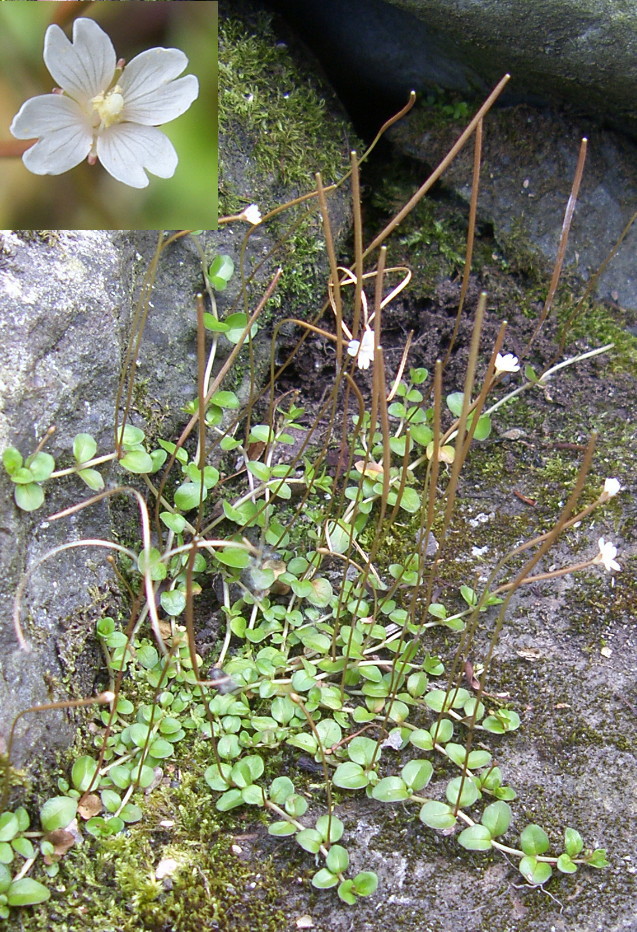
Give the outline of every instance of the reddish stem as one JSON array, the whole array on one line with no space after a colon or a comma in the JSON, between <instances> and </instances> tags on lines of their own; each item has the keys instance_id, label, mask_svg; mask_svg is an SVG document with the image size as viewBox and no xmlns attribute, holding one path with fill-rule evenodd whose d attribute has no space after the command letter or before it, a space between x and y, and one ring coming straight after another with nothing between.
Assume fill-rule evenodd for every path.
<instances>
[{"instance_id":1,"label":"reddish stem","mask_svg":"<svg viewBox=\"0 0 637 932\"><path fill-rule=\"evenodd\" d=\"M38 140L32 139L30 140L10 140L0 141L0 157L11 158L18 158L30 147Z\"/></svg>"}]
</instances>

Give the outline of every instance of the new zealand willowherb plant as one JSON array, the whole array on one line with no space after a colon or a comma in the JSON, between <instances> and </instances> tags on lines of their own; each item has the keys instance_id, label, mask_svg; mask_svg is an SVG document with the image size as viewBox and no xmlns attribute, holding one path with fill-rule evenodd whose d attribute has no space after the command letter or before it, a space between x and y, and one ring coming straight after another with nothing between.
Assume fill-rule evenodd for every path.
<instances>
[{"instance_id":1,"label":"new zealand willowherb plant","mask_svg":"<svg viewBox=\"0 0 637 932\"><path fill-rule=\"evenodd\" d=\"M333 348L335 375L330 391L309 414L296 393L277 393L278 377L291 360L276 363L277 323L272 344L272 377L264 390L257 386L246 406L230 387L234 362L249 348L283 271L276 271L252 312L233 307L220 317L216 301L236 271L230 256L202 257L210 311L198 295L198 384L181 437L149 445L142 429L129 423L135 363L157 265L166 249L187 232L160 237L142 292L120 389L113 451L98 455L94 439L82 433L73 441L73 465L60 471L41 445L25 460L13 447L4 452L4 465L16 486L16 505L30 511L42 506L45 483L74 472L97 494L50 518L57 521L110 495L133 495L139 511L141 532L138 549L106 540L74 541L66 545L106 547L132 603L128 625L102 616L95 631L104 651L109 690L86 702L106 703L90 746L59 781L60 795L43 802L40 833L30 833L26 809L7 810L0 818L0 910L43 902L50 893L44 884L27 876L41 853L42 872L53 877L79 834L92 835L96 844L144 819L143 797L161 780L166 763L198 759L203 746L211 763L202 769L202 793L212 790L218 812L248 805L271 813L270 835L291 837L318 861L311 882L316 889L335 888L346 904L375 892L378 878L371 870L352 870L337 801L359 791L380 803L403 803L426 827L456 836L462 848L508 854L530 885L543 885L553 873L607 865L604 850L588 848L576 829L566 827L562 846L552 851L546 832L533 822L511 833L513 790L507 783L487 740L519 729L522 723L512 699L486 693L486 680L511 597L520 587L600 565L618 571L615 546L603 538L590 558L542 572L538 566L557 540L621 490L618 480L608 479L587 506L579 504L595 448L591 438L570 496L550 528L503 555L481 588L460 583L456 597L440 598L436 585L454 525L461 471L475 446L489 437L495 411L520 392L541 389L556 371L610 346L564 360L539 373L526 366L506 350L507 324L503 324L486 362L478 355L487 297L479 300L464 383L444 396L444 363L438 360L433 371L409 366L410 337L395 372L386 371L382 323L412 273L406 268L386 268L385 241L466 141L476 132L476 157L468 252L460 303L462 311L471 263L482 118L503 86L501 82L444 162L380 235L363 247L358 158L353 152L354 260L347 268L337 260L327 208L330 190L317 175L315 191L284 207L321 214L330 270L325 307L334 317L294 321L304 339L311 333ZM200 592L213 586L217 596L217 646L206 664L198 653L194 616ZM303 756L320 780L309 800L288 774L273 775L269 759L284 746ZM106 491L98 466L112 459L137 482ZM413 544L390 563L384 557L386 539L403 523ZM455 652L441 658L432 647L432 627L458 637ZM250 230L240 254L241 300L246 300L258 269L246 272ZM25 579L15 598L15 629L22 648L28 647L20 616ZM226 220L258 224L267 220L254 206ZM486 656L477 664L478 628L490 628ZM222 339L232 347L222 366L215 359ZM7 767L3 807L8 805L9 771Z\"/></svg>"}]
</instances>

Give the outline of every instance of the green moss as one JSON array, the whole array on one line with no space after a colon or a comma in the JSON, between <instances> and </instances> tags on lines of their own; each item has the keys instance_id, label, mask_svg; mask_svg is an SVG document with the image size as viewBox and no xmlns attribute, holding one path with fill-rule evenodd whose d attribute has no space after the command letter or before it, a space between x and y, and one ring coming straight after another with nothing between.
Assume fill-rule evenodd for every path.
<instances>
[{"instance_id":1,"label":"green moss","mask_svg":"<svg viewBox=\"0 0 637 932\"><path fill-rule=\"evenodd\" d=\"M247 928L275 932L281 929L284 918L276 904L280 877L268 858L260 860L256 866L242 859L231 851L229 840L220 834L213 820L202 814L198 797L198 832L183 839L179 820L173 829L165 829L147 818L142 825L133 826L127 835L96 842L89 851L79 850L67 855L61 873L50 885L55 899L30 915L29 929L47 930L53 927L60 932L74 932L80 928L133 932L137 930L191 932L213 928L223 932L244 932ZM166 882L154 878L160 860L172 858L179 865ZM182 813L171 802L166 811L180 819Z\"/></svg>"},{"instance_id":2,"label":"green moss","mask_svg":"<svg viewBox=\"0 0 637 932\"><path fill-rule=\"evenodd\" d=\"M224 177L223 165L240 155L230 144L222 146L220 170L220 208L222 213L232 213L245 206L245 192L254 188L254 198L262 209L278 206L277 191L282 185L297 186L300 194L314 187L314 172L321 171L326 182L334 181L343 174L348 150L343 128L338 129L335 120L329 116L324 89L292 63L288 48L279 43L271 27L271 16L267 14L250 15L243 12L243 18L233 18L232 13L222 15L219 26L219 114L220 136L239 140L238 147L251 151L249 163L241 166L247 177L240 193L230 189Z\"/></svg>"}]
</instances>

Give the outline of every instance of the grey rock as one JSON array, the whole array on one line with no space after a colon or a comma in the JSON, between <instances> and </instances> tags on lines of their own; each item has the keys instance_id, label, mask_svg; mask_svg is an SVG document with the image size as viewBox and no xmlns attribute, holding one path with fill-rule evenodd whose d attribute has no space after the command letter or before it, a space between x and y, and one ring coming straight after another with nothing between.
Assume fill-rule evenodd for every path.
<instances>
[{"instance_id":1,"label":"grey rock","mask_svg":"<svg viewBox=\"0 0 637 932\"><path fill-rule=\"evenodd\" d=\"M79 432L91 433L98 442L98 455L112 451L115 397L140 290L157 245L157 231L36 231L27 235L4 231L0 261L0 451L14 445L27 457L52 424L57 429L44 448L55 457L58 469L72 464L72 438ZM14 717L33 705L92 695L104 687L103 662L93 636L96 619L117 609L117 592L104 548L80 547L46 557L53 549L75 539L111 539L118 523L109 499L55 522L46 517L90 497L91 493L74 475L47 484L44 508L29 515L18 511L13 501L13 485L2 468L0 478L0 753L6 746ZM198 245L183 238L167 248L161 258L150 297L148 318L134 375L138 386L131 422L145 428L148 422L166 438L176 437L188 419L182 407L196 395L196 328L195 295L204 288L202 268L217 253L231 253L239 270L243 237L250 225L238 222L201 235ZM258 351L269 362L269 335L277 308L285 302L285 313L314 314L322 304L327 263L320 245L295 263L298 239L278 256L267 258L286 226L282 223L254 228L245 250L248 270L267 257L247 291L248 307L253 310L278 262L286 262L290 278L283 282L278 301L273 301L263 328L267 338ZM310 169L305 182L261 177L253 166L257 141L237 118L220 136L225 188L238 203L259 202L263 212L310 189L313 181ZM76 726L69 711L29 712L17 724L11 762L22 767L72 742ZM346 170L350 129L334 105L306 129L308 146L320 156L319 131L343 140L340 174ZM247 36L260 34L266 48L273 42L267 22L247 3L231 12ZM12 599L25 572L28 576L21 618L30 652L19 650L12 620ZM346 190L331 200L338 237L346 227L350 209ZM220 317L233 311L241 293L239 272L228 290L217 297ZM135 478L115 469L102 469L108 488ZM233 387L247 398L251 379L234 377ZM221 340L216 372L232 347ZM316 207L312 208L310 240L316 236ZM267 134L269 114L266 109L259 117ZM302 279L305 288L302 301L296 288ZM278 53L284 60L289 54L283 45Z\"/></svg>"},{"instance_id":2,"label":"grey rock","mask_svg":"<svg viewBox=\"0 0 637 932\"><path fill-rule=\"evenodd\" d=\"M521 245L540 256L549 271L555 261L582 137L588 137L588 155L570 234L564 270L586 281L602 266L633 216L637 202L637 146L625 136L581 121L567 120L564 116L523 106L490 111L485 121L478 207L480 218L493 224L495 234L505 253L513 244L518 251ZM458 122L445 126L427 116L426 111L409 116L389 132L401 150L431 166L436 166L456 140L462 127ZM634 259L637 242L637 229L633 226L595 286L595 295L629 308L637 308L637 280ZM473 147L469 142L445 173L442 182L466 201L470 199Z\"/></svg>"},{"instance_id":3,"label":"grey rock","mask_svg":"<svg viewBox=\"0 0 637 932\"><path fill-rule=\"evenodd\" d=\"M506 72L513 74L512 89L520 93L536 95L549 101L568 103L584 114L595 115L615 128L635 135L637 131L635 100L637 96L637 4L632 0L533 0L387 0L390 4L412 15L456 44L459 60L479 73L484 80L496 81Z\"/></svg>"}]
</instances>

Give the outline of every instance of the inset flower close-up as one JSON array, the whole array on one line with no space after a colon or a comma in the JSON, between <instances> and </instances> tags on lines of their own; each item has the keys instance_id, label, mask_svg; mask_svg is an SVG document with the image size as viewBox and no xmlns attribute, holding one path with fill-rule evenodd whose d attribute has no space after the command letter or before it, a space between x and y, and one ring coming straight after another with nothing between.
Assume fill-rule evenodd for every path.
<instances>
[{"instance_id":1,"label":"inset flower close-up","mask_svg":"<svg viewBox=\"0 0 637 932\"><path fill-rule=\"evenodd\" d=\"M149 182L146 171L163 178L173 177L179 158L169 138L157 127L174 119L186 112L199 93L198 80L193 74L178 78L188 64L188 57L178 49L154 48L140 53L126 65L117 59L111 40L96 22L85 17L74 21L72 43L57 24L49 26L45 34L44 61L60 90L26 100L13 120L10 130L17 139L38 139L22 156L25 167L36 175L61 174L75 167L86 158L92 165L98 160L115 179L134 188L145 188Z\"/></svg>"}]
</instances>

